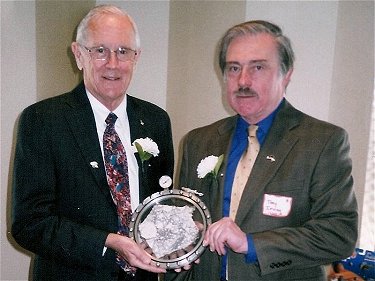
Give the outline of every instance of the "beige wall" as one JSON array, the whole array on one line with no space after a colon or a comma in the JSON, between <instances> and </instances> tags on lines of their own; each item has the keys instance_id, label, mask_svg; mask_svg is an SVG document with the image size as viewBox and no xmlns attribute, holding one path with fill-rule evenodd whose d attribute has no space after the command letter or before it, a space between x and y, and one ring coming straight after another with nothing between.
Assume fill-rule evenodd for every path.
<instances>
[{"instance_id":1,"label":"beige wall","mask_svg":"<svg viewBox=\"0 0 375 281\"><path fill-rule=\"evenodd\" d=\"M187 132L193 128L209 124L218 119L228 116L230 111L224 100L219 72L216 62L216 52L219 39L228 27L240 22L245 18L245 1L172 1L171 5L170 22L170 34L167 95L167 110L172 120L176 156L178 159L180 140Z\"/></svg>"},{"instance_id":2,"label":"beige wall","mask_svg":"<svg viewBox=\"0 0 375 281\"><path fill-rule=\"evenodd\" d=\"M349 133L351 144L351 153L353 161L353 174L356 190L357 198L360 203L360 212L365 213L362 208L364 199L364 189L366 177L366 161L368 158L369 141L375 142L370 139L371 113L372 104L374 96L374 2L363 2L357 3L349 1L350 2L344 2L339 5L334 61L334 70L332 74L332 83L329 114L329 121L337 124L345 128ZM370 233L375 231L374 218L374 211L372 211L373 228ZM369 171L367 177L374 175L374 171ZM359 241L361 247L365 247L364 241ZM375 251L375 244L370 247ZM374 198L374 189L372 197ZM375 157L374 153L371 157ZM364 229L362 233L366 233Z\"/></svg>"},{"instance_id":3,"label":"beige wall","mask_svg":"<svg viewBox=\"0 0 375 281\"><path fill-rule=\"evenodd\" d=\"M35 23L36 37L36 67L37 71L36 75L37 87L36 92L38 100L57 95L64 92L70 91L81 79L81 75L75 65L74 57L70 48L70 44L75 38L74 32L78 23L87 12L90 9L95 6L95 0L89 1L36 1L35 15L36 19Z\"/></svg>"},{"instance_id":4,"label":"beige wall","mask_svg":"<svg viewBox=\"0 0 375 281\"><path fill-rule=\"evenodd\" d=\"M176 155L181 138L190 129L207 124L230 114L222 94L221 80L218 74L215 54L219 37L230 26L248 19L259 18L269 19L281 25L292 40L297 56L296 69L287 94L292 103L301 109L317 117L340 125L348 130L351 140L357 193L361 204L363 192L366 151L368 140L371 101L373 97L374 55L374 1L190 1L109 1L126 8L136 21L141 32L142 54L130 91L134 95L151 101L168 110L172 120ZM71 89L77 82L79 78L69 55L69 46L73 36L73 29L81 17L96 1L0 1L1 21L1 128L0 132L1 146L1 257L0 280L27 280L30 255L16 245L7 233L9 229L11 187L10 178L16 119L23 108L36 101Z\"/></svg>"},{"instance_id":5,"label":"beige wall","mask_svg":"<svg viewBox=\"0 0 375 281\"><path fill-rule=\"evenodd\" d=\"M1 1L1 164L1 241L0 280L26 280L29 273L30 254L26 252L17 245L9 234L9 227L11 211L10 201L11 195L11 176L12 157L15 135L15 128L18 116L23 108L39 100L70 90L79 80L79 75L74 67L69 47L73 37L73 32L80 19L89 9L95 5L95 1Z\"/></svg>"},{"instance_id":6,"label":"beige wall","mask_svg":"<svg viewBox=\"0 0 375 281\"><path fill-rule=\"evenodd\" d=\"M363 202L366 166L370 125L371 107L374 96L374 2L370 1L299 1L284 1L277 4L278 8L274 9L275 2L256 2L248 1L247 6L247 19L259 17L277 22L284 28L284 32L289 35L293 43L296 55L296 67L287 94L288 99L298 108L316 117L338 125L346 129L349 133L351 145L351 154L353 161L353 174L358 202Z\"/></svg>"},{"instance_id":7,"label":"beige wall","mask_svg":"<svg viewBox=\"0 0 375 281\"><path fill-rule=\"evenodd\" d=\"M13 242L11 237L8 233L8 226L10 215L10 178L8 178L11 151L13 147L15 121L20 111L26 106L35 101L36 95L36 61L35 46L36 42L35 35L35 4L31 2L20 3L22 2L1 2L1 97L0 101L1 105L1 128L0 132L1 146L1 197L0 195L1 218L0 222L1 226L0 272L1 280L13 279L14 280L22 280L26 279L28 271L29 256L23 254Z\"/></svg>"},{"instance_id":8,"label":"beige wall","mask_svg":"<svg viewBox=\"0 0 375 281\"><path fill-rule=\"evenodd\" d=\"M137 24L141 38L141 55L131 84L128 93L132 95L152 102L165 109L167 96L166 97L167 78L168 50L169 16L169 1L97 1L98 4L109 3L114 4L125 9L133 18Z\"/></svg>"}]
</instances>

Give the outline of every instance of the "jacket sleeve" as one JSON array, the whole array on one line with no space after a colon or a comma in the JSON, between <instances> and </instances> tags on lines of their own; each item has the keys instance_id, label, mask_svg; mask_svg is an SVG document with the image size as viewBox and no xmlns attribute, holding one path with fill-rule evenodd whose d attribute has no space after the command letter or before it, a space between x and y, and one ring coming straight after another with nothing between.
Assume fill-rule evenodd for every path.
<instances>
[{"instance_id":1,"label":"jacket sleeve","mask_svg":"<svg viewBox=\"0 0 375 281\"><path fill-rule=\"evenodd\" d=\"M61 211L63 207L60 203L63 197L75 198L67 189L73 189L67 185L61 186L61 182L66 183L70 175L62 173L73 168L68 165L62 166L56 164L56 156L52 151L58 149L51 146L51 134L46 127L46 119L37 107L30 107L23 112L20 118L15 152L13 182L12 211L12 234L16 241L24 248L46 258L55 260L62 263L91 268L98 266L101 259L105 240L108 232L96 228L87 224L79 218L78 214L84 211L83 208L75 208L76 219L73 212L68 215ZM76 162L71 162L71 166L75 166ZM67 206L72 210L74 206ZM94 210L88 210L91 214Z\"/></svg>"},{"instance_id":2,"label":"jacket sleeve","mask_svg":"<svg viewBox=\"0 0 375 281\"><path fill-rule=\"evenodd\" d=\"M304 268L333 262L347 257L352 254L357 238L357 223L358 219L357 206L353 188L353 180L351 174L351 160L349 156L349 145L347 133L341 129L335 129L330 135L320 151L313 151L317 159L311 169L311 179L302 179L309 181L309 189L310 219L298 226L288 226L253 234L254 242L262 275L287 269L282 264L288 263L288 268ZM309 159L305 159L306 164Z\"/></svg>"}]
</instances>

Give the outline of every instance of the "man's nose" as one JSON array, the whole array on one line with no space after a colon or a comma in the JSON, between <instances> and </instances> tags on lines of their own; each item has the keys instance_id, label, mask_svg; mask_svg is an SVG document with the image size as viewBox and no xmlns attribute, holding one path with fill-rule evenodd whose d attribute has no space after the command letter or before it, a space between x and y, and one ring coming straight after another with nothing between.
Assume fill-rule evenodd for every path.
<instances>
[{"instance_id":1,"label":"man's nose","mask_svg":"<svg viewBox=\"0 0 375 281\"><path fill-rule=\"evenodd\" d=\"M243 67L241 70L239 77L238 82L240 86L245 86L250 87L252 83L252 76L248 68L247 67Z\"/></svg>"},{"instance_id":2,"label":"man's nose","mask_svg":"<svg viewBox=\"0 0 375 281\"><path fill-rule=\"evenodd\" d=\"M111 68L116 67L118 66L119 60L118 60L116 51L110 51L109 55L108 56L107 62L107 66Z\"/></svg>"}]
</instances>

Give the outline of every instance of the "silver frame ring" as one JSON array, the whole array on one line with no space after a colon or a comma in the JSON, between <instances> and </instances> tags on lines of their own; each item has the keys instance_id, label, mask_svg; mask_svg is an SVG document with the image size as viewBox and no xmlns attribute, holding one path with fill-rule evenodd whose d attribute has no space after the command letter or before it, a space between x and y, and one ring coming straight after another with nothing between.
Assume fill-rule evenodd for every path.
<instances>
[{"instance_id":1,"label":"silver frame ring","mask_svg":"<svg viewBox=\"0 0 375 281\"><path fill-rule=\"evenodd\" d=\"M156 257L152 255L152 261L156 266L168 269L178 269L190 264L199 258L203 253L206 247L203 244L203 240L208 226L212 223L210 212L202 200L192 192L176 189L167 189L153 194L145 199L137 208L133 213L129 227L129 237L133 239L136 243L140 244L143 242L138 229L139 225L144 220L143 216L149 212L155 204L161 204L165 201L170 200L182 200L191 205L194 206L202 220L203 228L200 236L197 242L190 251L176 258L166 259Z\"/></svg>"}]
</instances>

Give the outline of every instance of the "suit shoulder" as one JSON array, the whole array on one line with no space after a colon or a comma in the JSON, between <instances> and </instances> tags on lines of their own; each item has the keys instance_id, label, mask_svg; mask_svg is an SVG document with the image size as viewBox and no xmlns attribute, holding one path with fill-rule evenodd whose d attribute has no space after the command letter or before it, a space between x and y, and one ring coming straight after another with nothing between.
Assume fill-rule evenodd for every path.
<instances>
[{"instance_id":1,"label":"suit shoulder","mask_svg":"<svg viewBox=\"0 0 375 281\"><path fill-rule=\"evenodd\" d=\"M70 92L66 93L44 99L28 106L22 111L22 115L33 114L54 114L60 111L64 103L68 98L71 94Z\"/></svg>"},{"instance_id":2,"label":"suit shoulder","mask_svg":"<svg viewBox=\"0 0 375 281\"><path fill-rule=\"evenodd\" d=\"M290 132L297 136L301 142L305 142L307 144L321 147L326 145L330 143L335 143L335 146L338 146L340 142L345 145L346 148L349 144L349 136L346 130L341 127L323 120L316 118L301 112L299 116L299 121L297 125L292 127Z\"/></svg>"},{"instance_id":3,"label":"suit shoulder","mask_svg":"<svg viewBox=\"0 0 375 281\"><path fill-rule=\"evenodd\" d=\"M301 124L304 129L314 132L329 133L337 132L338 133L342 133L346 134L346 130L343 128L337 125L311 116L304 113L302 113L303 118Z\"/></svg>"},{"instance_id":4,"label":"suit shoulder","mask_svg":"<svg viewBox=\"0 0 375 281\"><path fill-rule=\"evenodd\" d=\"M193 129L187 133L186 137L191 138L189 137L197 138L201 137L206 138L207 135L218 134L223 134L227 132L231 132L234 128L236 123L237 117L238 116L230 116L232 117L227 117L214 122L214 123Z\"/></svg>"},{"instance_id":5,"label":"suit shoulder","mask_svg":"<svg viewBox=\"0 0 375 281\"><path fill-rule=\"evenodd\" d=\"M165 115L168 115L166 111L157 105L145 100L129 95L127 95L127 101L128 105L133 107L134 109L138 110L142 110L149 113L150 114L157 113Z\"/></svg>"},{"instance_id":6,"label":"suit shoulder","mask_svg":"<svg viewBox=\"0 0 375 281\"><path fill-rule=\"evenodd\" d=\"M281 112L280 119L283 122L291 122L293 128L293 123L296 121L295 125L299 125L294 128L296 129L304 131L304 132L309 131L313 134L315 134L319 132L323 133L334 132L342 132L340 133L347 132L343 128L339 126L334 124L317 118L300 111L289 104L288 104L285 109Z\"/></svg>"},{"instance_id":7,"label":"suit shoulder","mask_svg":"<svg viewBox=\"0 0 375 281\"><path fill-rule=\"evenodd\" d=\"M131 105L140 107L149 108L159 111L166 111L157 105L145 100L129 95L127 95L127 100L128 104L132 104Z\"/></svg>"}]
</instances>

